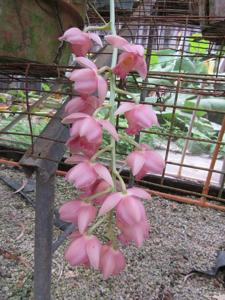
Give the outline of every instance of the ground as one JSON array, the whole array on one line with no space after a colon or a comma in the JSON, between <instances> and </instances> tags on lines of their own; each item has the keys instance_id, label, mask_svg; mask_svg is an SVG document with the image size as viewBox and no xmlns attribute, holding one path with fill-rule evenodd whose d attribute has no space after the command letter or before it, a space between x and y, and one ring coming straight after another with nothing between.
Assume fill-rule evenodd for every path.
<instances>
[{"instance_id":1,"label":"ground","mask_svg":"<svg viewBox=\"0 0 225 300\"><path fill-rule=\"evenodd\" d=\"M126 256L127 264L126 270L118 276L105 281L102 279L102 275L97 272L81 268L70 268L63 258L66 242L54 253L53 268L52 299L79 300L105 299L118 300L128 299L135 300L209 300L216 296L225 294L225 289L220 275L218 279L208 278L193 275L185 281L185 276L193 267L203 269L210 268L215 261L217 251L225 248L224 230L225 226L225 213L217 211L178 203L155 197L145 205L151 226L151 232L150 237L140 249L131 246L123 250ZM31 289L32 285L34 228L34 212L31 206L24 203L22 198L0 181L0 226L1 230L0 253L0 300L32 299ZM56 188L56 206L74 197L73 188L58 176ZM0 166L0 175L22 180L24 174L17 169ZM61 231L55 228L54 233L54 240L60 235ZM34 198L33 193L29 195Z\"/></svg>"}]
</instances>

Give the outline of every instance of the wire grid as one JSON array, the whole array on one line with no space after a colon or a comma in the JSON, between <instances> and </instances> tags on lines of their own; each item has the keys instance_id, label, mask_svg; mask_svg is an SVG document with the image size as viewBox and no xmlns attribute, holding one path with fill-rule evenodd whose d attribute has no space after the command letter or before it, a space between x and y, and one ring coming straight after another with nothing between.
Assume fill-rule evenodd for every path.
<instances>
[{"instance_id":1,"label":"wire grid","mask_svg":"<svg viewBox=\"0 0 225 300\"><path fill-rule=\"evenodd\" d=\"M152 105L158 112L158 116L168 113L167 129L159 130L155 128L144 130L136 137L136 141L145 142L147 136L155 137L164 141L163 145L155 145L164 157L167 164L162 176L151 175L144 178L141 183L151 188L165 192L161 195L180 201L192 203L192 197L184 198L187 194L199 199L197 204L224 209L224 206L215 204L215 201L224 202L224 193L225 163L220 149L225 146L225 142L223 138L225 127L224 111L213 107L201 106L201 102L205 97L224 98L225 102L223 35L218 31L212 36L210 21L213 26L225 18L199 15L198 10L198 1L137 1L133 3L133 8L128 11L120 9L127 3L121 0L117 7L117 30L119 34L132 42L142 44L146 49L146 58L149 69L147 80L142 81L134 74L126 80L117 81L120 88L139 92L142 103ZM1 109L0 113L5 116L14 114L14 119L5 126L1 126L0 137L2 152L20 153L31 144L31 146L40 133L35 133L35 123L40 123L44 120L48 121L55 117L55 112L67 98L72 96L71 84L63 74L75 68L68 66L42 65L31 63L8 63L0 65L0 89L2 93L20 90L24 92L24 100L14 97L8 108ZM199 137L193 134L195 127L195 122L199 114L214 114L218 120L217 127L217 135L212 139ZM198 70L184 71L183 64L194 56L206 64L214 64L212 70L202 74ZM98 66L110 63L111 48L106 45L103 49L95 48L91 55ZM200 143L210 145L212 152L206 157L190 155L188 148L190 144L194 145ZM190 121L183 132L176 132L177 113L181 110L190 115ZM93 24L97 24L101 22L92 3L89 8L87 21ZM14 126L25 117L27 118L26 128L27 132L13 130ZM186 95L192 95L196 105L190 107L179 99ZM193 39L193 34L197 34L196 39L198 46L196 52L190 51L190 39ZM125 157L127 150L118 146L117 152L119 159ZM169 62L176 62L176 68L172 70L167 70L162 66ZM209 33L200 38L201 30L201 24L206 24ZM118 118L117 123L117 130L124 130L123 118ZM183 149L179 151L174 146L175 140L182 140ZM99 11L107 21L109 15L107 7ZM22 110L16 111L13 107L19 102L24 101ZM24 143L22 150L22 142L20 137L30 137L30 143ZM131 183L132 179L125 169L123 176ZM130 101L130 99L120 96L116 101ZM47 83L51 89L47 91L42 86ZM98 32L103 37L107 32ZM157 62L153 61L154 56L159 58ZM182 196L171 196L173 192ZM12 136L10 145L6 143ZM160 71L155 67L161 64ZM163 50L170 50L175 52L163 52ZM166 99L169 94L170 102ZM16 135L20 139L15 140Z\"/></svg>"}]
</instances>

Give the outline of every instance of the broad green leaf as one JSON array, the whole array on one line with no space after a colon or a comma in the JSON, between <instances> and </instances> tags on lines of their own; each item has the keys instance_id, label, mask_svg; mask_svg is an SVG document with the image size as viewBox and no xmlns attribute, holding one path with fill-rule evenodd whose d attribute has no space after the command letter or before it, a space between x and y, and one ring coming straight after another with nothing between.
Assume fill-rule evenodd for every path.
<instances>
[{"instance_id":1,"label":"broad green leaf","mask_svg":"<svg viewBox=\"0 0 225 300\"><path fill-rule=\"evenodd\" d=\"M225 112L225 98L213 97L209 97L211 98L205 98L201 99L200 103L199 104L199 108L202 109L216 110L220 112ZM187 104L191 106L188 107L194 107L195 105L195 100L190 100L186 101L190 103Z\"/></svg>"},{"instance_id":2,"label":"broad green leaf","mask_svg":"<svg viewBox=\"0 0 225 300\"><path fill-rule=\"evenodd\" d=\"M196 33L192 34L192 37L187 39L189 43L189 49L190 53L197 54L205 54L207 51L209 47L209 41L205 40L200 37L202 37L201 33Z\"/></svg>"},{"instance_id":3,"label":"broad green leaf","mask_svg":"<svg viewBox=\"0 0 225 300\"><path fill-rule=\"evenodd\" d=\"M177 105L179 106L183 106L186 100L191 99L195 97L195 95L191 94L179 94L177 100ZM166 99L165 103L170 105L174 105L175 97L175 95L171 95L170 97Z\"/></svg>"},{"instance_id":4,"label":"broad green leaf","mask_svg":"<svg viewBox=\"0 0 225 300\"><path fill-rule=\"evenodd\" d=\"M189 59L191 58L185 57L181 58L179 57L176 61L176 63L174 69L176 71L180 69L180 63L181 65L181 70L186 73L196 73L199 71L196 68L195 64Z\"/></svg>"},{"instance_id":5,"label":"broad green leaf","mask_svg":"<svg viewBox=\"0 0 225 300\"><path fill-rule=\"evenodd\" d=\"M190 100L186 100L184 103L184 107L189 108L196 108L196 99L192 99ZM197 113L195 114L199 117L203 117L202 116L206 115L206 112L199 110L195 112ZM183 108L185 109L181 109L184 111L188 113L193 113L193 110L187 109ZM201 109L202 107L201 108L199 104L198 108Z\"/></svg>"},{"instance_id":6,"label":"broad green leaf","mask_svg":"<svg viewBox=\"0 0 225 300\"><path fill-rule=\"evenodd\" d=\"M149 78L148 80L149 84L153 85L162 86L172 86L174 85L173 80L168 80L161 78Z\"/></svg>"}]
</instances>

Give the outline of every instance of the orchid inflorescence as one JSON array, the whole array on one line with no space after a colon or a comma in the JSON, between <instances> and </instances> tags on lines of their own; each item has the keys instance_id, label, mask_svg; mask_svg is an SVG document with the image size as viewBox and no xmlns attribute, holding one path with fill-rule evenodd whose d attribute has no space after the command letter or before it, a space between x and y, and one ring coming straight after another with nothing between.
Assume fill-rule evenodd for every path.
<instances>
[{"instance_id":1,"label":"orchid inflorescence","mask_svg":"<svg viewBox=\"0 0 225 300\"><path fill-rule=\"evenodd\" d=\"M71 241L65 252L65 258L73 266L81 265L99 270L103 273L104 279L121 272L125 267L125 259L119 248L120 244L127 245L131 242L135 243L138 248L149 235L149 225L144 206L140 199L150 199L150 194L140 187L127 188L116 167L115 146L115 141L123 140L127 135L127 140L133 140L128 136L133 136L142 130L158 124L156 114L150 105L139 104L136 98L134 102L122 102L116 111L113 96L108 104L104 104L108 86L105 75L109 78L111 95L121 92L127 93L116 88L115 77L124 78L132 71L136 71L144 79L147 75L147 68L145 60L143 46L129 43L126 39L116 35L108 35L104 38L109 44L122 51L118 59L118 63L113 66L98 70L97 66L85 56L91 48L94 42L102 46L101 40L97 34L89 33L87 29L83 31L77 28L70 28L59 39L70 43L72 51L76 56L76 63L82 67L71 72L69 79L74 82L74 90L77 95L68 102L65 108L66 117L62 120L64 124L70 124L70 137L67 143L72 155L66 161L75 165L67 172L66 179L80 192L78 197L62 205L59 211L61 219L76 225L78 230L71 234ZM137 144L134 140L131 144L136 145L136 149L127 156L126 163L135 177L138 181L148 172L161 173L164 167L164 162L160 155L145 144ZM116 116L123 113L128 123L128 127L122 135L118 134L114 125ZM98 157L106 151L111 151L112 166L108 168L98 161ZM111 135L111 144L100 150L103 139L103 128ZM109 110L109 120L97 118L97 113L104 106ZM99 239L103 236L104 243Z\"/></svg>"}]
</instances>

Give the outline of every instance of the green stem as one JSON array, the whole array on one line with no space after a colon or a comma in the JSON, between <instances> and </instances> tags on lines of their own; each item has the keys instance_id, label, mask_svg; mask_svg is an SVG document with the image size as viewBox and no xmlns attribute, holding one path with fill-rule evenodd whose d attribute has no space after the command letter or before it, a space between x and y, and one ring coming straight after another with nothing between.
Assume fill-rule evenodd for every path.
<instances>
[{"instance_id":1,"label":"green stem","mask_svg":"<svg viewBox=\"0 0 225 300\"><path fill-rule=\"evenodd\" d=\"M126 186L126 185L123 179L119 173L120 172L116 171L114 173L115 175L119 180L122 190L123 193L127 193Z\"/></svg>"},{"instance_id":2,"label":"green stem","mask_svg":"<svg viewBox=\"0 0 225 300\"><path fill-rule=\"evenodd\" d=\"M110 119L111 123L115 125L115 118L114 114L115 110L115 75L112 73L110 73L110 97L109 101L111 105L112 108L110 114ZM110 20L112 35L116 36L115 19L115 9L114 0L110 0ZM111 152L112 160L112 174L114 182L114 186L115 184L115 180L116 180L115 176L116 168L116 158L115 141L113 137L111 137L111 142L112 148ZM113 49L111 65L111 69L116 66L117 61L118 51L117 47Z\"/></svg>"},{"instance_id":3,"label":"green stem","mask_svg":"<svg viewBox=\"0 0 225 300\"><path fill-rule=\"evenodd\" d=\"M91 233L94 232L97 227L104 222L105 222L108 216L106 214L105 216L99 219L94 225L90 227L88 231L88 235L89 235L93 234Z\"/></svg>"},{"instance_id":4,"label":"green stem","mask_svg":"<svg viewBox=\"0 0 225 300\"><path fill-rule=\"evenodd\" d=\"M114 91L120 94L127 95L131 96L134 100L136 104L139 104L140 100L139 102L139 98L138 98L132 93L128 91L123 90L116 87L114 89L116 90Z\"/></svg>"},{"instance_id":5,"label":"green stem","mask_svg":"<svg viewBox=\"0 0 225 300\"><path fill-rule=\"evenodd\" d=\"M141 146L139 145L141 144L139 144L132 139L125 135L121 134L119 134L120 139L127 141L129 143L137 148L137 149L142 150Z\"/></svg>"},{"instance_id":6,"label":"green stem","mask_svg":"<svg viewBox=\"0 0 225 300\"><path fill-rule=\"evenodd\" d=\"M89 26L83 29L85 30L82 31L86 32L90 31L105 30L109 30L110 28L110 22L102 26Z\"/></svg>"},{"instance_id":7,"label":"green stem","mask_svg":"<svg viewBox=\"0 0 225 300\"><path fill-rule=\"evenodd\" d=\"M112 190L112 187L111 187L107 189L103 191L102 191L90 196L91 197L89 197L82 199L84 202L88 202L87 203L96 198L104 195L108 193L112 192L113 188Z\"/></svg>"},{"instance_id":8,"label":"green stem","mask_svg":"<svg viewBox=\"0 0 225 300\"><path fill-rule=\"evenodd\" d=\"M110 150L111 150L112 146L113 145L109 145L104 148L100 150L96 153L94 154L96 155L92 156L91 160L92 162L96 160L96 158L100 156L101 154Z\"/></svg>"}]
</instances>

